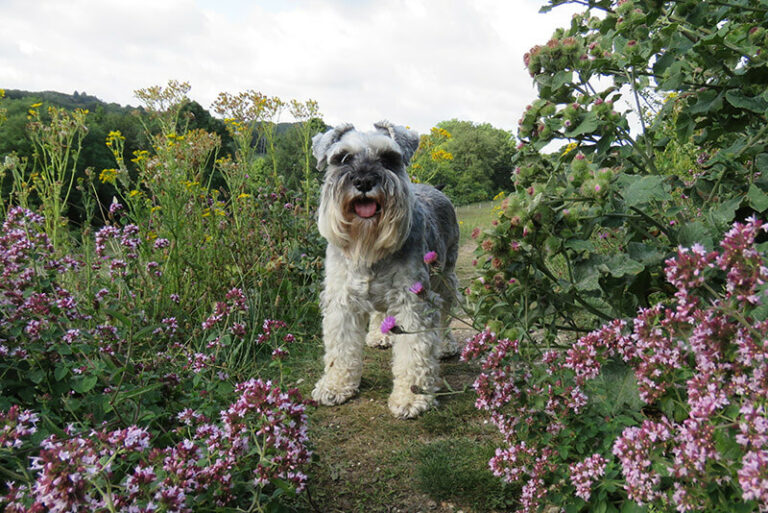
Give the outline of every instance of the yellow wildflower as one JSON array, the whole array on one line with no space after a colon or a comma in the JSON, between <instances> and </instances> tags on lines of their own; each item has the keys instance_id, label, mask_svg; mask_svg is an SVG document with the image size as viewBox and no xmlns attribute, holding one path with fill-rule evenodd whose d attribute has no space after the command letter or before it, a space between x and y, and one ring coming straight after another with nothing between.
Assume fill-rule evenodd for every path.
<instances>
[{"instance_id":1,"label":"yellow wildflower","mask_svg":"<svg viewBox=\"0 0 768 513\"><path fill-rule=\"evenodd\" d=\"M241 193L237 198L238 199L243 199L252 197L252 195L250 194L245 193Z\"/></svg>"},{"instance_id":2,"label":"yellow wildflower","mask_svg":"<svg viewBox=\"0 0 768 513\"><path fill-rule=\"evenodd\" d=\"M431 156L432 160L436 161L445 160L453 160L453 155L449 152L442 149L436 149L431 152Z\"/></svg>"},{"instance_id":3,"label":"yellow wildflower","mask_svg":"<svg viewBox=\"0 0 768 513\"><path fill-rule=\"evenodd\" d=\"M504 191L500 191L493 199L493 201L496 201L504 198L505 197L505 193Z\"/></svg>"},{"instance_id":4,"label":"yellow wildflower","mask_svg":"<svg viewBox=\"0 0 768 513\"><path fill-rule=\"evenodd\" d=\"M141 191L137 190L131 190L129 193L129 197L132 198L136 196L141 195Z\"/></svg>"},{"instance_id":5,"label":"yellow wildflower","mask_svg":"<svg viewBox=\"0 0 768 513\"><path fill-rule=\"evenodd\" d=\"M109 183L114 185L117 177L118 171L117 169L105 169L100 172L99 178L102 183Z\"/></svg>"},{"instance_id":6,"label":"yellow wildflower","mask_svg":"<svg viewBox=\"0 0 768 513\"><path fill-rule=\"evenodd\" d=\"M578 147L578 143L576 142L570 142L565 148L561 155L562 156L566 155Z\"/></svg>"},{"instance_id":7,"label":"yellow wildflower","mask_svg":"<svg viewBox=\"0 0 768 513\"><path fill-rule=\"evenodd\" d=\"M36 103L35 103L30 106L31 108L32 109L36 109L43 105L43 103L42 102L38 102Z\"/></svg>"},{"instance_id":8,"label":"yellow wildflower","mask_svg":"<svg viewBox=\"0 0 768 513\"><path fill-rule=\"evenodd\" d=\"M161 206L153 206L150 210L151 213L153 213L161 209Z\"/></svg>"}]
</instances>

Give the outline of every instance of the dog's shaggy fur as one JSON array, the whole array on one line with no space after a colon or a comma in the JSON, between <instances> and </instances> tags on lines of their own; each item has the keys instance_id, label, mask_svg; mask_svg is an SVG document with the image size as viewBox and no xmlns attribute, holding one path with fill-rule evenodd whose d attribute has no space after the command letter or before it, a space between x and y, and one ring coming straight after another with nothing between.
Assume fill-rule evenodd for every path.
<instances>
[{"instance_id":1,"label":"dog's shaggy fur","mask_svg":"<svg viewBox=\"0 0 768 513\"><path fill-rule=\"evenodd\" d=\"M447 314L455 300L457 285L454 269L457 256L459 230L453 206L444 194L430 186L411 183L406 168L419 143L418 135L411 130L380 121L372 132L358 132L348 123L313 137L313 152L318 162L318 169L325 172L318 222L320 234L329 241L326 254L324 291L321 297L325 351L325 371L312 392L313 399L325 405L341 404L357 392L361 377L364 342L371 346L393 347L393 390L389 399L389 408L396 417L412 418L433 405L439 370L438 358L457 353L458 347L448 328ZM386 316L393 316L397 323L396 334L381 334L380 324ZM436 251L439 273L432 273L423 256L430 251ZM409 290L418 281L424 286L420 295Z\"/></svg>"}]
</instances>

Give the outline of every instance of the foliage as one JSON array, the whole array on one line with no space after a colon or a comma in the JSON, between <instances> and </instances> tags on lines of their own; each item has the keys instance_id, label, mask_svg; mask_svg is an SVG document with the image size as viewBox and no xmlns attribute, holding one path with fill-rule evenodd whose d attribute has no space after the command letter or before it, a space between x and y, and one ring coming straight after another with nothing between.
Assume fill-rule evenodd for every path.
<instances>
[{"instance_id":1,"label":"foliage","mask_svg":"<svg viewBox=\"0 0 768 513\"><path fill-rule=\"evenodd\" d=\"M318 322L316 294L321 246L318 234L306 229L314 214L314 201L269 180L271 174L249 176L251 161L218 156L223 143L218 134L192 127L192 121L207 122L200 113L192 118L187 84L170 82L167 87L152 87L137 92L144 105L142 122L148 147L127 152L128 140L118 129L107 132L100 143L112 160L110 166L78 178L79 198L86 222L82 231L62 223L63 206L69 202L86 113L51 110L47 119L33 111L31 133L40 154L34 176L20 158L11 163L13 192L2 200L8 216L0 235L0 466L8 482L0 500L8 511L76 510L113 511L124 509L174 511L221 510L279 511L282 496L303 490L306 478L302 470L309 460L305 405L297 391L285 391L282 383L291 370L282 364L296 338L276 316L283 314L300 337ZM100 184L110 186L114 197L108 206L98 200ZM18 203L52 216L53 223ZM60 210L47 207L58 199Z\"/></svg>"},{"instance_id":2,"label":"foliage","mask_svg":"<svg viewBox=\"0 0 768 513\"><path fill-rule=\"evenodd\" d=\"M545 45L534 47L523 59L540 92L519 121L519 150L515 156L515 190L505 201L495 228L480 236L483 279L473 284L471 291L481 323L491 322L495 330L513 337L540 327L549 342L564 330L589 331L600 321L627 316L672 292L663 279L662 264L677 246L700 242L709 248L742 208L764 213L768 205L766 114L768 107L768 64L764 51L766 6L743 0L733 2L701 1L600 0L569 2L588 6L587 12L574 16L570 28L558 30ZM542 153L555 142L570 142L553 155Z\"/></svg>"},{"instance_id":3,"label":"foliage","mask_svg":"<svg viewBox=\"0 0 768 513\"><path fill-rule=\"evenodd\" d=\"M451 120L441 122L427 134L421 136L420 145L412 160L410 171L417 181L445 186L443 190L457 206L490 199L498 192L509 190L511 185L509 177L513 168L510 162L515 150L510 134L503 130L497 129L488 124L476 124L466 121Z\"/></svg>"},{"instance_id":4,"label":"foliage","mask_svg":"<svg viewBox=\"0 0 768 513\"><path fill-rule=\"evenodd\" d=\"M253 379L234 385L239 370L228 358L238 343L252 343L278 360L287 354L284 346L294 341L293 334L279 335L286 323L266 320L261 327L251 325L246 315L253 304L238 287L231 289L201 326L183 315L154 320L133 305L150 303L160 274L155 266L143 260L138 226L105 226L96 235L95 260L86 265L71 256L57 257L44 229L44 218L19 207L12 207L0 233L0 387L0 464L9 482L0 499L6 511L78 510L111 511L126 508L167 511L197 511L200 507L228 510L250 507L260 511L284 491L301 490L306 478L299 468L308 462L305 407L297 391L282 392L278 385ZM203 336L207 344L197 351L189 342L191 336ZM166 247L155 243L150 251L160 260ZM211 421L222 409L220 422ZM67 282L79 289L65 288Z\"/></svg>"},{"instance_id":5,"label":"foliage","mask_svg":"<svg viewBox=\"0 0 768 513\"><path fill-rule=\"evenodd\" d=\"M503 435L504 443L489 463L495 474L508 482L523 482L519 511L539 511L542 505L557 505L568 511L648 511L646 504L663 511L764 511L768 506L768 425L766 419L768 351L765 297L768 269L766 256L755 249L755 238L767 228L760 220L750 219L747 224L736 223L721 242L719 251L709 251L700 245L681 249L666 263L665 276L676 292L673 300L640 310L632 321L615 320L578 340L565 351L546 350L523 339L501 339L487 329L473 339L464 350L463 359L481 358L483 371L475 383L477 407L490 413L491 419Z\"/></svg>"}]
</instances>

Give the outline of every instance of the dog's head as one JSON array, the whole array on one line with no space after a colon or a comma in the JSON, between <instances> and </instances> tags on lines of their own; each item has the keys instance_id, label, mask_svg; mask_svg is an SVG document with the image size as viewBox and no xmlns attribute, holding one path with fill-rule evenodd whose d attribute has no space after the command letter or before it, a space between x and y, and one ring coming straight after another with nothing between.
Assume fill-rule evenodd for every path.
<instances>
[{"instance_id":1,"label":"dog's head","mask_svg":"<svg viewBox=\"0 0 768 513\"><path fill-rule=\"evenodd\" d=\"M359 132L350 124L341 125L313 137L313 151L318 169L325 172L318 223L320 232L328 241L341 249L348 258L369 265L387 256L401 247L410 231L412 194L406 168L419 143L419 137L415 132L383 121L375 124L372 132Z\"/></svg>"}]
</instances>

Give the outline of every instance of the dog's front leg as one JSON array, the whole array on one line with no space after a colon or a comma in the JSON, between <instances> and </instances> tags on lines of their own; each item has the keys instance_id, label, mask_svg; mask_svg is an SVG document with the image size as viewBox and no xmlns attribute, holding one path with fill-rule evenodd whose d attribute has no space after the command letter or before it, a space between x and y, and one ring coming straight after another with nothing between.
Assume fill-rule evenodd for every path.
<instances>
[{"instance_id":1,"label":"dog's front leg","mask_svg":"<svg viewBox=\"0 0 768 513\"><path fill-rule=\"evenodd\" d=\"M365 340L368 315L363 311L353 307L338 297L326 292L323 316L323 336L325 348L324 362L325 366L324 373L312 392L312 398L324 405L334 405L344 402L357 392L362 374L363 345Z\"/></svg>"},{"instance_id":2,"label":"dog's front leg","mask_svg":"<svg viewBox=\"0 0 768 513\"><path fill-rule=\"evenodd\" d=\"M436 312L425 307L426 303L407 297L394 313L399 327L407 333L394 335L393 352L393 389L388 402L391 412L398 418L413 418L429 408L435 403L434 395L439 372L439 365L437 354L441 343L438 331L438 318Z\"/></svg>"}]
</instances>

